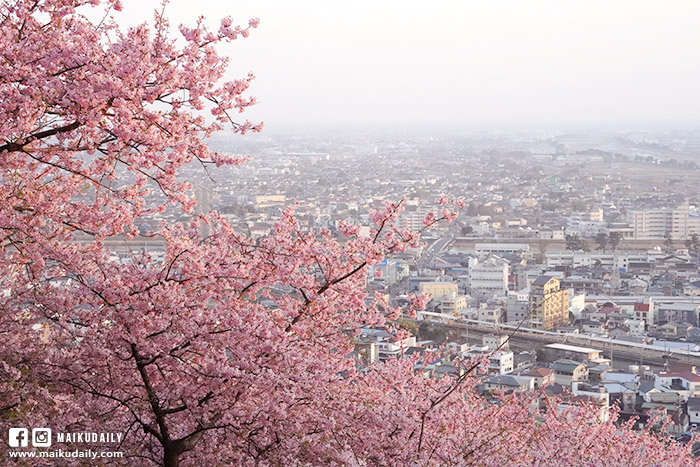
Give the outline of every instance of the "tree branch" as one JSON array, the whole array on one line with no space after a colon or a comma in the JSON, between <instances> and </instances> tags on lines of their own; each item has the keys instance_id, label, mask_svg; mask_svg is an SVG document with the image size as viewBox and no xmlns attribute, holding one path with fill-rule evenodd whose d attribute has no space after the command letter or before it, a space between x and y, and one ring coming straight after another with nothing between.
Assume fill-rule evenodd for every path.
<instances>
[{"instance_id":1,"label":"tree branch","mask_svg":"<svg viewBox=\"0 0 700 467\"><path fill-rule=\"evenodd\" d=\"M30 144L31 142L60 134L72 131L80 127L81 123L77 120L69 124L59 127L57 127L30 135L21 142L8 142L0 147L0 153L7 151L8 152L16 152L22 150L24 146Z\"/></svg>"}]
</instances>

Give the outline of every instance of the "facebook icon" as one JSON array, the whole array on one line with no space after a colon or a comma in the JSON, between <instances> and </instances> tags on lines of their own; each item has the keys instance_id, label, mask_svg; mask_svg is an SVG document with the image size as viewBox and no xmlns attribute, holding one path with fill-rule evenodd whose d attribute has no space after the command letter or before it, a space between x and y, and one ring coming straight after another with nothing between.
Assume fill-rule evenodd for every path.
<instances>
[{"instance_id":1,"label":"facebook icon","mask_svg":"<svg viewBox=\"0 0 700 467\"><path fill-rule=\"evenodd\" d=\"M10 447L27 447L28 443L28 430L24 428L9 428L9 434L8 441Z\"/></svg>"}]
</instances>

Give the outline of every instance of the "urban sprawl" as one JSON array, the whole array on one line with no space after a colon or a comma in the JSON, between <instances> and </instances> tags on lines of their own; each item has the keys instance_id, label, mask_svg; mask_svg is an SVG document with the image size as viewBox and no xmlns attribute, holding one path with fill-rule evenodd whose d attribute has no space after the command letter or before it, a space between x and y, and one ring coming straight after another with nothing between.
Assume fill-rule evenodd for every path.
<instances>
[{"instance_id":1,"label":"urban sprawl","mask_svg":"<svg viewBox=\"0 0 700 467\"><path fill-rule=\"evenodd\" d=\"M430 364L422 369L431 376L458 375L465 369L454 362L484 354L489 362L479 386L487 398L494 391L529 391L539 389L571 399L584 398L600 403L601 415L617 405L623 420L635 417L640 427L657 415L670 416L674 423L666 428L678 437L700 425L700 305L700 171L696 162L700 149L700 133L688 131L608 131L468 132L453 134L341 134L254 136L243 139L223 135L209 142L215 150L251 154L251 162L206 173L197 165L184 170L183 177L193 182L198 212L217 210L238 229L257 239L269 234L283 207L297 202L296 212L303 229L327 228L343 241L337 222L347 220L369 225L369 212L389 200L407 199L398 224L422 232L423 247L390 257L371 268L367 288L384 294L392 306L406 304L408 293L426 293L431 299L415 318L402 316L399 323L413 334L406 339L380 329L364 329L356 344L356 358L363 363L421 353ZM441 196L460 197L467 203L455 222L424 229L423 219ZM137 248L159 255L160 244L144 237L108 241L116 259ZM145 234L160 222L186 220L174 210L144 220L140 230Z\"/></svg>"}]
</instances>

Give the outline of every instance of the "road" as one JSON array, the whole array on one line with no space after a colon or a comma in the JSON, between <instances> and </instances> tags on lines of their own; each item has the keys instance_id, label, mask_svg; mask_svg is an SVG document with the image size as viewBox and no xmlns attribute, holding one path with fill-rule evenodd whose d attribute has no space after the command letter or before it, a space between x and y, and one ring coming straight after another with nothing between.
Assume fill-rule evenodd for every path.
<instances>
[{"instance_id":1,"label":"road","mask_svg":"<svg viewBox=\"0 0 700 467\"><path fill-rule=\"evenodd\" d=\"M452 233L448 233L448 234L436 240L428 246L426 248L420 258L416 263L417 269L419 273L425 266L430 264L433 260L435 256L443 251L449 243L453 241L456 236Z\"/></svg>"}]
</instances>

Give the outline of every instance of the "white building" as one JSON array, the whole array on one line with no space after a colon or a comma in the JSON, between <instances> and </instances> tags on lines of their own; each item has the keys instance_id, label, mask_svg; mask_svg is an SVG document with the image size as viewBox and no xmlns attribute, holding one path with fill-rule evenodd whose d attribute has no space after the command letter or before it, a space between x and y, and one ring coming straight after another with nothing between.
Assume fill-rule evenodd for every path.
<instances>
[{"instance_id":1,"label":"white building","mask_svg":"<svg viewBox=\"0 0 700 467\"><path fill-rule=\"evenodd\" d=\"M700 397L690 397L687 402L687 409L689 418L689 422L693 425L700 426Z\"/></svg>"},{"instance_id":2,"label":"white building","mask_svg":"<svg viewBox=\"0 0 700 467\"><path fill-rule=\"evenodd\" d=\"M576 396L581 396L590 398L592 401L596 401L599 407L598 420L604 422L609 420L610 416L610 395L606 390L604 386L597 387L593 387L585 383L579 382L572 382L572 393Z\"/></svg>"},{"instance_id":3,"label":"white building","mask_svg":"<svg viewBox=\"0 0 700 467\"><path fill-rule=\"evenodd\" d=\"M586 298L585 293L575 294L572 288L569 291L570 306L569 309L576 319L580 318L582 312L586 305Z\"/></svg>"},{"instance_id":4,"label":"white building","mask_svg":"<svg viewBox=\"0 0 700 467\"><path fill-rule=\"evenodd\" d=\"M665 372L661 371L655 375L654 388L662 392L677 392L686 402L689 397L696 397L700 396L700 375L687 371L676 372L672 371Z\"/></svg>"},{"instance_id":5,"label":"white building","mask_svg":"<svg viewBox=\"0 0 700 467\"><path fill-rule=\"evenodd\" d=\"M596 216L596 220L591 219L590 215L585 216L580 214L575 214L567 218L567 225L565 233L568 235L575 235L587 238L592 238L601 233L608 233L608 227L607 223L602 221L602 215L600 219Z\"/></svg>"},{"instance_id":6,"label":"white building","mask_svg":"<svg viewBox=\"0 0 700 467\"><path fill-rule=\"evenodd\" d=\"M512 351L508 350L502 350L494 352L490 357L489 360L489 370L501 374L507 374L513 372L514 355Z\"/></svg>"},{"instance_id":7,"label":"white building","mask_svg":"<svg viewBox=\"0 0 700 467\"><path fill-rule=\"evenodd\" d=\"M605 268L628 269L630 264L639 262L642 263L647 262L652 263L665 256L663 252L657 249L646 251L621 251L602 253L604 252L562 251L554 251L545 253L547 268L550 269L566 266L574 268L584 266L592 267L598 264Z\"/></svg>"},{"instance_id":8,"label":"white building","mask_svg":"<svg viewBox=\"0 0 700 467\"><path fill-rule=\"evenodd\" d=\"M630 336L639 337L646 337L645 324L645 320L629 319L624 321L624 325L628 326L630 330L629 333Z\"/></svg>"},{"instance_id":9,"label":"white building","mask_svg":"<svg viewBox=\"0 0 700 467\"><path fill-rule=\"evenodd\" d=\"M426 227L423 221L426 215L429 211L428 207L419 205L415 210L411 211L407 211L403 213L399 216L398 223L402 228L407 228L414 231L418 231Z\"/></svg>"},{"instance_id":10,"label":"white building","mask_svg":"<svg viewBox=\"0 0 700 467\"><path fill-rule=\"evenodd\" d=\"M405 338L399 338L385 331L377 329L366 328L362 330L362 334L358 341L359 345L367 346L370 342L376 344L376 350L371 351L377 353L379 360L384 361L391 358L401 356L408 348L416 345L416 340L414 336L410 336Z\"/></svg>"},{"instance_id":11,"label":"white building","mask_svg":"<svg viewBox=\"0 0 700 467\"><path fill-rule=\"evenodd\" d=\"M511 323L524 321L528 313L530 288L527 287L519 291L509 291L506 300L506 321Z\"/></svg>"},{"instance_id":12,"label":"white building","mask_svg":"<svg viewBox=\"0 0 700 467\"><path fill-rule=\"evenodd\" d=\"M509 350L503 350L496 351L490 350L488 346L484 345L476 345L471 347L468 351L462 354L463 358L478 357L484 354L488 354L489 360L488 370L490 373L507 374L513 372L514 353Z\"/></svg>"},{"instance_id":13,"label":"white building","mask_svg":"<svg viewBox=\"0 0 700 467\"><path fill-rule=\"evenodd\" d=\"M500 334L486 334L482 336L482 342L489 350L494 351L500 348L503 350L508 350L508 336Z\"/></svg>"},{"instance_id":14,"label":"white building","mask_svg":"<svg viewBox=\"0 0 700 467\"><path fill-rule=\"evenodd\" d=\"M380 276L387 285L392 285L409 276L409 268L407 263L403 260L389 259L384 259L383 261L371 267L370 277L374 277L378 270Z\"/></svg>"},{"instance_id":15,"label":"white building","mask_svg":"<svg viewBox=\"0 0 700 467\"><path fill-rule=\"evenodd\" d=\"M698 325L698 318L700 314L700 305L689 303L665 303L659 305L657 308L657 312L658 322L662 323L673 322L686 322L694 325Z\"/></svg>"},{"instance_id":16,"label":"white building","mask_svg":"<svg viewBox=\"0 0 700 467\"><path fill-rule=\"evenodd\" d=\"M469 286L472 292L487 296L501 295L505 295L508 289L508 279L510 267L507 261L496 256L492 256L480 263L477 258L470 259L469 270Z\"/></svg>"},{"instance_id":17,"label":"white building","mask_svg":"<svg viewBox=\"0 0 700 467\"><path fill-rule=\"evenodd\" d=\"M531 258L530 248L529 244L516 243L512 244L506 243L475 243L475 254L480 257L483 258L493 255L515 254L520 255L527 259Z\"/></svg>"},{"instance_id":18,"label":"white building","mask_svg":"<svg viewBox=\"0 0 700 467\"><path fill-rule=\"evenodd\" d=\"M504 310L501 308L488 307L484 305L485 306L480 306L477 310L477 320L497 325L502 324L505 318L504 314Z\"/></svg>"},{"instance_id":19,"label":"white building","mask_svg":"<svg viewBox=\"0 0 700 467\"><path fill-rule=\"evenodd\" d=\"M643 239L663 239L666 234L670 233L673 239L680 240L686 239L694 233L700 233L700 217L691 216L690 206L686 203L674 208L638 209L628 211L628 221L633 230L634 238Z\"/></svg>"}]
</instances>

